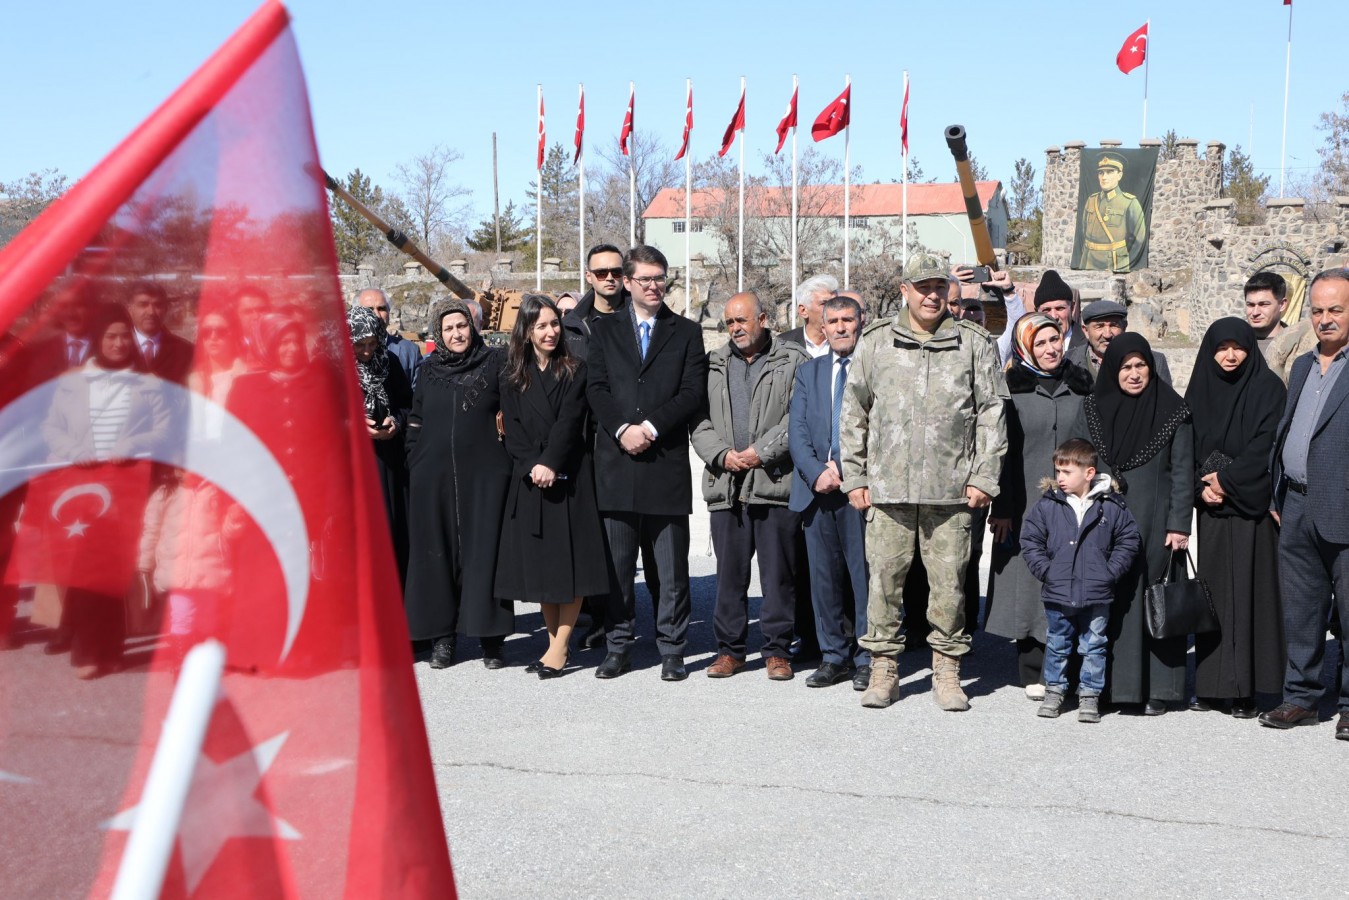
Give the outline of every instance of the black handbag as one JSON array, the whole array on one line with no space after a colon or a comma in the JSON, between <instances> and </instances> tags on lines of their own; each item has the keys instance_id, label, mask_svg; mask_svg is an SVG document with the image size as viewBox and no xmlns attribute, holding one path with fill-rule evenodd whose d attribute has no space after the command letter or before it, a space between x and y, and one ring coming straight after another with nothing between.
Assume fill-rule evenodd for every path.
<instances>
[{"instance_id":1,"label":"black handbag","mask_svg":"<svg viewBox=\"0 0 1349 900\"><path fill-rule=\"evenodd\" d=\"M1191 577L1190 573L1193 563L1187 550L1183 555L1178 551L1173 553L1171 564L1162 579L1147 587L1144 598L1147 630L1151 637L1159 639L1219 631L1220 627L1207 584L1197 577Z\"/></svg>"}]
</instances>

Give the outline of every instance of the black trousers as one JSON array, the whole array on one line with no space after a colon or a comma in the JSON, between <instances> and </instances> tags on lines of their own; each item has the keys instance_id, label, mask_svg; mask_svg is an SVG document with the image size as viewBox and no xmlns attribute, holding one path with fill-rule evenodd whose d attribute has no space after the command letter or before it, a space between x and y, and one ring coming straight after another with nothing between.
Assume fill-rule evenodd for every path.
<instances>
[{"instance_id":1,"label":"black trousers","mask_svg":"<svg viewBox=\"0 0 1349 900\"><path fill-rule=\"evenodd\" d=\"M760 613L760 625L763 638L761 653L765 658L773 656L788 657L794 633L796 561L796 544L800 527L800 516L785 507L762 504L738 504L730 510L715 510L710 513L711 534L717 561L717 595L714 616L714 629L719 652L743 661L746 657L748 633L748 590L751 578L750 560L757 555L763 597Z\"/></svg>"},{"instance_id":2,"label":"black trousers","mask_svg":"<svg viewBox=\"0 0 1349 900\"><path fill-rule=\"evenodd\" d=\"M662 656L684 654L691 609L688 568L689 538L689 516L667 516L606 512L603 519L613 565L610 574L611 587L605 616L607 628L606 638L609 652L628 653L635 639L635 579L638 554L641 543L650 542L654 553L655 570L659 579L659 596L656 600L655 626L657 647Z\"/></svg>"},{"instance_id":3,"label":"black trousers","mask_svg":"<svg viewBox=\"0 0 1349 900\"><path fill-rule=\"evenodd\" d=\"M816 497L815 503L802 515L808 551L813 611L823 661L839 665L870 665L870 653L857 644L857 636L866 633L868 589L863 515L849 505L842 490Z\"/></svg>"},{"instance_id":4,"label":"black trousers","mask_svg":"<svg viewBox=\"0 0 1349 900\"><path fill-rule=\"evenodd\" d=\"M1327 625L1333 608L1338 607L1342 661L1346 647L1345 635L1349 633L1349 602L1332 603L1332 592L1339 598L1349 597L1349 545L1331 543L1321 538L1311 517L1307 515L1304 496L1290 490L1284 503L1279 541L1279 567L1284 613L1288 660L1283 689L1283 700L1309 710L1317 708L1326 689L1321 680ZM1343 661L1338 705L1341 713L1349 713L1349 680L1343 678Z\"/></svg>"}]
</instances>

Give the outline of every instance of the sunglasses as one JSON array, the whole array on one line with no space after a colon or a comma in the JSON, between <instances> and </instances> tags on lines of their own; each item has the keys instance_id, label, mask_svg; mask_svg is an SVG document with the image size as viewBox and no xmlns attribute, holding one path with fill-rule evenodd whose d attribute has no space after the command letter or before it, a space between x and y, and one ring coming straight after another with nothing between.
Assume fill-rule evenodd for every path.
<instances>
[{"instance_id":1,"label":"sunglasses","mask_svg":"<svg viewBox=\"0 0 1349 900\"><path fill-rule=\"evenodd\" d=\"M623 271L621 267L618 268L609 268L591 269L590 273L598 280L618 279L623 275Z\"/></svg>"}]
</instances>

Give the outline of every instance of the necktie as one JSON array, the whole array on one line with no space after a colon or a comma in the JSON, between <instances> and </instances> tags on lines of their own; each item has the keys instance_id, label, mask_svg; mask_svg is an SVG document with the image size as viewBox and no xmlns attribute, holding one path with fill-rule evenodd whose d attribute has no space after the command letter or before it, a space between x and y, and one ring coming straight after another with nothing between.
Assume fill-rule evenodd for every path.
<instances>
[{"instance_id":1,"label":"necktie","mask_svg":"<svg viewBox=\"0 0 1349 900\"><path fill-rule=\"evenodd\" d=\"M840 443L840 413L847 376L847 369L850 362L850 358L842 358L839 362L833 393L833 404L830 449L830 456L841 468Z\"/></svg>"},{"instance_id":2,"label":"necktie","mask_svg":"<svg viewBox=\"0 0 1349 900\"><path fill-rule=\"evenodd\" d=\"M650 334L651 326L649 322L643 322L639 324L639 345L641 358L645 360L650 344Z\"/></svg>"},{"instance_id":3,"label":"necktie","mask_svg":"<svg viewBox=\"0 0 1349 900\"><path fill-rule=\"evenodd\" d=\"M81 365L82 348L78 342L73 340L68 342L68 356L67 363L68 367L75 367Z\"/></svg>"},{"instance_id":4,"label":"necktie","mask_svg":"<svg viewBox=\"0 0 1349 900\"><path fill-rule=\"evenodd\" d=\"M153 363L155 354L155 346L153 340L148 340L144 342L142 349L143 351L143 357L146 363L149 364Z\"/></svg>"}]
</instances>

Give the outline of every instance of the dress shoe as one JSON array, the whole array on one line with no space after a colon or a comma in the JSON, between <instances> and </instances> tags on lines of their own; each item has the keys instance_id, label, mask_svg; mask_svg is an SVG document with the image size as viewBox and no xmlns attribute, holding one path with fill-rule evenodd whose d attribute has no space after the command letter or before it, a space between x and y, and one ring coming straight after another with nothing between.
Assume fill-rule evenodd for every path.
<instances>
[{"instance_id":1,"label":"dress shoe","mask_svg":"<svg viewBox=\"0 0 1349 900\"><path fill-rule=\"evenodd\" d=\"M1198 712L1205 712L1212 711L1214 707L1208 700L1195 696L1188 702L1188 710Z\"/></svg>"},{"instance_id":2,"label":"dress shoe","mask_svg":"<svg viewBox=\"0 0 1349 900\"><path fill-rule=\"evenodd\" d=\"M524 668L525 674L537 674L543 665L542 659L530 663Z\"/></svg>"},{"instance_id":3,"label":"dress shoe","mask_svg":"<svg viewBox=\"0 0 1349 900\"><path fill-rule=\"evenodd\" d=\"M540 659L537 675L540 680L545 680L560 677L565 669L569 661L569 653L561 667L555 668L549 666L545 664Z\"/></svg>"},{"instance_id":4,"label":"dress shoe","mask_svg":"<svg viewBox=\"0 0 1349 900\"><path fill-rule=\"evenodd\" d=\"M1151 699L1144 704L1143 711L1143 715L1152 717L1164 715L1168 710L1166 702L1161 700Z\"/></svg>"},{"instance_id":5,"label":"dress shoe","mask_svg":"<svg viewBox=\"0 0 1349 900\"><path fill-rule=\"evenodd\" d=\"M626 653L616 652L609 652L595 671L595 677L602 679L612 679L630 671L630 662Z\"/></svg>"},{"instance_id":6,"label":"dress shoe","mask_svg":"<svg viewBox=\"0 0 1349 900\"><path fill-rule=\"evenodd\" d=\"M745 664L744 660L739 660L727 654L720 654L707 669L707 676L713 678L728 678L743 668Z\"/></svg>"},{"instance_id":7,"label":"dress shoe","mask_svg":"<svg viewBox=\"0 0 1349 900\"><path fill-rule=\"evenodd\" d=\"M435 640L430 660L430 667L434 669L443 669L449 667L453 664L456 646L456 640L454 636L445 636Z\"/></svg>"},{"instance_id":8,"label":"dress shoe","mask_svg":"<svg viewBox=\"0 0 1349 900\"><path fill-rule=\"evenodd\" d=\"M606 642L606 633L602 623L595 623L583 634L580 640L581 648L585 650L597 649L604 646Z\"/></svg>"},{"instance_id":9,"label":"dress shoe","mask_svg":"<svg viewBox=\"0 0 1349 900\"><path fill-rule=\"evenodd\" d=\"M1258 714L1258 709L1253 699L1248 697L1238 698L1232 702L1230 713L1233 718L1244 719L1255 718Z\"/></svg>"},{"instance_id":10,"label":"dress shoe","mask_svg":"<svg viewBox=\"0 0 1349 900\"><path fill-rule=\"evenodd\" d=\"M1338 720L1335 731L1335 735L1336 739L1349 741L1349 713L1341 713Z\"/></svg>"},{"instance_id":11,"label":"dress shoe","mask_svg":"<svg viewBox=\"0 0 1349 900\"><path fill-rule=\"evenodd\" d=\"M499 670L506 666L502 649L498 647L492 648L484 648L482 660L484 667L489 670Z\"/></svg>"},{"instance_id":12,"label":"dress shoe","mask_svg":"<svg viewBox=\"0 0 1349 900\"><path fill-rule=\"evenodd\" d=\"M833 686L850 679L851 672L847 666L828 662L824 662L821 666L806 679L806 686L815 688Z\"/></svg>"},{"instance_id":13,"label":"dress shoe","mask_svg":"<svg viewBox=\"0 0 1349 900\"><path fill-rule=\"evenodd\" d=\"M768 678L775 681L783 681L792 680L794 676L790 660L785 657L777 656L770 656L765 661Z\"/></svg>"},{"instance_id":14,"label":"dress shoe","mask_svg":"<svg viewBox=\"0 0 1349 900\"><path fill-rule=\"evenodd\" d=\"M853 675L852 682L853 690L857 692L865 692L869 684L871 673L871 665L863 665L857 667Z\"/></svg>"},{"instance_id":15,"label":"dress shoe","mask_svg":"<svg viewBox=\"0 0 1349 900\"><path fill-rule=\"evenodd\" d=\"M1287 729L1298 726L1317 724L1319 719L1317 711L1313 710L1308 710L1289 702L1283 702L1273 710L1262 714L1257 718L1261 724L1270 727L1281 729Z\"/></svg>"},{"instance_id":16,"label":"dress shoe","mask_svg":"<svg viewBox=\"0 0 1349 900\"><path fill-rule=\"evenodd\" d=\"M671 682L684 680L689 676L682 656L677 654L670 654L662 657L661 680Z\"/></svg>"}]
</instances>

